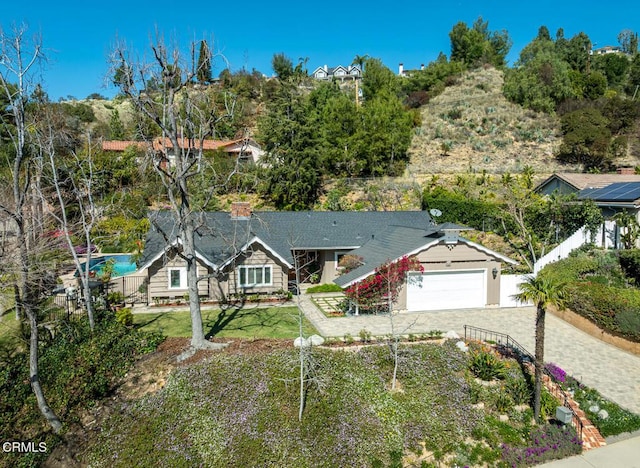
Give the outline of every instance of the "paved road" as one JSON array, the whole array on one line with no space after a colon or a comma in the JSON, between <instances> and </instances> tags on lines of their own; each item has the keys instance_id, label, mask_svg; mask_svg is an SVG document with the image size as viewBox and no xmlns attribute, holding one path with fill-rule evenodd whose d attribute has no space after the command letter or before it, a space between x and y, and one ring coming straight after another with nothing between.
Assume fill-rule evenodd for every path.
<instances>
[{"instance_id":1,"label":"paved road","mask_svg":"<svg viewBox=\"0 0 640 468\"><path fill-rule=\"evenodd\" d=\"M596 389L607 398L640 415L640 357L616 348L589 335L548 313L546 317L545 352L545 361L555 363L588 386ZM499 309L474 309L426 312L406 312L394 316L394 327L401 332L419 334L432 330L455 331L462 337L465 324L509 334L530 352L534 352L535 308L531 307ZM307 317L324 337L341 337L348 333L356 337L363 328L375 335L382 336L390 332L390 318L386 316L355 316L327 318L311 301L308 295L300 295L301 305Z\"/></svg>"}]
</instances>

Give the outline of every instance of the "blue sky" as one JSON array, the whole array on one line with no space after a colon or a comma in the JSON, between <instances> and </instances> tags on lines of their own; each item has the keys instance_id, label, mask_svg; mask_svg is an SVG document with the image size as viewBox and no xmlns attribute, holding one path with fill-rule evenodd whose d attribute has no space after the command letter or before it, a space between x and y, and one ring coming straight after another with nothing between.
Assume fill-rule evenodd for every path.
<instances>
[{"instance_id":1,"label":"blue sky","mask_svg":"<svg viewBox=\"0 0 640 468\"><path fill-rule=\"evenodd\" d=\"M180 44L204 38L226 57L232 71L256 69L267 75L273 74L270 63L274 53L285 53L295 64L300 57L308 57L309 72L322 65L349 65L356 54L378 58L395 72L402 61L406 69L416 68L435 59L440 51L450 54L448 33L459 20L471 25L479 16L488 21L490 30L507 30L514 43L509 58L512 64L524 46L534 38L540 25L546 25L554 38L557 29L563 27L567 39L581 31L587 33L596 47L617 44L617 34L625 28L640 32L640 8L636 2L625 0L612 3L587 1L539 1L535 2L466 0L460 1L396 0L392 2L349 0L343 2L265 1L224 1L194 2L158 0L153 2L113 0L103 2L32 0L24 4L15 1L7 2L1 9L0 24L6 31L16 24L26 24L32 33L40 33L49 59L43 78L45 89L53 100L71 95L81 99L94 92L113 97L116 90L112 87L105 87L108 55L117 38L124 40L142 54L148 52L151 37L156 28L167 38L176 38ZM222 68L222 62L213 72L216 77Z\"/></svg>"}]
</instances>

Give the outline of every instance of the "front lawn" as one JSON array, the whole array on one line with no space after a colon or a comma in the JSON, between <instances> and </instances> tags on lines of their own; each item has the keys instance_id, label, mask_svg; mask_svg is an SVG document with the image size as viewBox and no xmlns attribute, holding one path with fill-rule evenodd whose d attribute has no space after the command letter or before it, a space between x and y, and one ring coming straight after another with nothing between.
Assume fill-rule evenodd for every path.
<instances>
[{"instance_id":1,"label":"front lawn","mask_svg":"<svg viewBox=\"0 0 640 468\"><path fill-rule=\"evenodd\" d=\"M23 339L21 333L20 321L16 320L14 310L9 310L4 312L0 318L0 353L2 353L2 357L7 357L13 354L14 351L23 345Z\"/></svg>"},{"instance_id":2,"label":"front lawn","mask_svg":"<svg viewBox=\"0 0 640 468\"><path fill-rule=\"evenodd\" d=\"M240 309L234 308L225 310L215 309L202 309L202 316L204 329L207 336L213 336L223 338L261 338L284 339L297 337L299 333L298 322L299 313L297 307L273 307L265 308L248 306ZM158 331L169 337L191 337L191 324L189 310L155 313L137 313L133 315L135 325L145 331ZM303 328L305 335L317 333L311 324L305 319L303 323Z\"/></svg>"}]
</instances>

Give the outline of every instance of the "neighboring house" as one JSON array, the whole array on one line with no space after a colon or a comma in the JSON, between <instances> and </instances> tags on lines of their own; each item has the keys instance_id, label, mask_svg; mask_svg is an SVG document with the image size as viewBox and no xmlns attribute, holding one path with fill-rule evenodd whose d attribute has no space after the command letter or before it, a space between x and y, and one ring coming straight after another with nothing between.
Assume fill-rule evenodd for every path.
<instances>
[{"instance_id":1,"label":"neighboring house","mask_svg":"<svg viewBox=\"0 0 640 468\"><path fill-rule=\"evenodd\" d=\"M621 211L627 211L635 215L636 219L640 222L639 212L640 210L640 181L635 182L619 182L610 184L600 188L586 188L581 190L578 194L578 200L593 200L601 210L605 218L612 218L617 213Z\"/></svg>"},{"instance_id":2,"label":"neighboring house","mask_svg":"<svg viewBox=\"0 0 640 468\"><path fill-rule=\"evenodd\" d=\"M202 150L209 151L221 150L232 155L243 162L258 162L264 153L258 144L253 139L237 139L228 141L216 140L202 140ZM167 153L169 156L169 162L171 165L172 155L171 157L172 145L168 138L164 138L157 137L150 143L142 141L102 141L102 147L103 151L107 151L122 152L130 146L135 146L146 151L151 146L156 153L160 155ZM198 140L184 138L179 141L182 148L198 148L200 143Z\"/></svg>"},{"instance_id":3,"label":"neighboring house","mask_svg":"<svg viewBox=\"0 0 640 468\"><path fill-rule=\"evenodd\" d=\"M604 55L614 53L618 54L622 54L624 53L621 47L619 46L603 46L603 47L596 49L594 49L590 50L590 54L593 55Z\"/></svg>"},{"instance_id":4,"label":"neighboring house","mask_svg":"<svg viewBox=\"0 0 640 468\"><path fill-rule=\"evenodd\" d=\"M404 77L408 77L412 76L415 72L424 70L425 68L424 64L421 64L419 70L409 70L404 68L404 64L403 63L399 63L398 70L398 76Z\"/></svg>"},{"instance_id":5,"label":"neighboring house","mask_svg":"<svg viewBox=\"0 0 640 468\"><path fill-rule=\"evenodd\" d=\"M581 190L578 195L578 200L592 200L600 209L604 217L607 221L603 230L604 245L610 246L617 249L623 248L622 235L626 232L627 228L624 224L619 224L615 214L625 211L632 215L636 222L640 223L640 182L617 182L601 188L589 188ZM640 242L636 240L636 245Z\"/></svg>"},{"instance_id":6,"label":"neighboring house","mask_svg":"<svg viewBox=\"0 0 640 468\"><path fill-rule=\"evenodd\" d=\"M568 194L577 193L584 189L593 188L601 188L613 183L622 182L640 182L640 175L636 175L633 168L618 169L618 173L602 174L570 173L557 173L552 175L539 184L536 188L536 192L546 195L550 195L555 192L562 194Z\"/></svg>"},{"instance_id":7,"label":"neighboring house","mask_svg":"<svg viewBox=\"0 0 640 468\"><path fill-rule=\"evenodd\" d=\"M554 193L567 194L575 194L578 200L592 200L600 209L604 218L610 220L620 211L629 211L640 223L640 175L636 175L632 168L619 169L617 173L605 174L562 173L554 174L537 186L536 191L542 194L550 195ZM606 221L596 243L603 246L616 248L620 248L620 229L615 222Z\"/></svg>"},{"instance_id":8,"label":"neighboring house","mask_svg":"<svg viewBox=\"0 0 640 468\"><path fill-rule=\"evenodd\" d=\"M359 65L354 64L346 67L339 65L331 68L326 65L317 68L312 74L315 79L322 80L326 80L337 79L342 81L347 80L354 80L362 78L362 70Z\"/></svg>"},{"instance_id":9,"label":"neighboring house","mask_svg":"<svg viewBox=\"0 0 640 468\"><path fill-rule=\"evenodd\" d=\"M210 300L223 300L235 294L268 293L288 289L295 281L297 265L302 282L318 281L324 283L335 282L343 287L367 276L384 262L415 254L424 265L426 271L405 288L397 305L399 309L420 310L477 307L499 304L501 263L516 263L495 252L458 236L461 227L452 225L435 226L429 214L423 211L373 212L252 212L248 203L234 203L230 212L210 212L202 214L195 241L199 265L199 276L206 278L199 282L200 296ZM166 211L152 214L152 223L140 264L140 272L146 270L149 300L156 298L180 297L187 291L185 266L178 254L180 245L172 215ZM341 277L338 264L341 257L351 251L363 258L362 266Z\"/></svg>"}]
</instances>

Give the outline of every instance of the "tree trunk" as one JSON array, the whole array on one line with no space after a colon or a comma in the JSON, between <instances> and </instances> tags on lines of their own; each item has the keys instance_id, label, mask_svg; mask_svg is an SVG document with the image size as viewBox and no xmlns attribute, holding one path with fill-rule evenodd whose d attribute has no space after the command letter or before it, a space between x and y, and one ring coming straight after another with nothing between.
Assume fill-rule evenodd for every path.
<instances>
[{"instance_id":1,"label":"tree trunk","mask_svg":"<svg viewBox=\"0 0 640 468\"><path fill-rule=\"evenodd\" d=\"M38 407L40 411L52 428L57 433L61 430L62 424L57 416L48 405L43 392L39 379L39 357L38 334L38 322L34 305L33 295L29 283L30 279L29 270L29 259L27 245L24 241L26 236L21 217L17 223L20 242L19 251L20 253L19 300L17 304L28 319L30 328L29 353L29 376L32 389L36 397Z\"/></svg>"},{"instance_id":2,"label":"tree trunk","mask_svg":"<svg viewBox=\"0 0 640 468\"><path fill-rule=\"evenodd\" d=\"M38 347L38 326L34 311L30 307L26 307L26 313L29 319L30 329L30 340L29 344L30 348L29 357L29 374L31 387L36 397L38 408L47 421L51 426L55 433L59 433L62 427L60 420L49 406L46 400L39 380Z\"/></svg>"},{"instance_id":3,"label":"tree trunk","mask_svg":"<svg viewBox=\"0 0 640 468\"><path fill-rule=\"evenodd\" d=\"M184 223L182 231L182 240L183 254L186 265L187 282L189 298L189 306L191 319L192 331L191 346L196 349L201 349L207 346L207 340L206 340L202 323L201 312L198 289L197 262L195 248L194 231L191 220L188 215L183 217Z\"/></svg>"},{"instance_id":4,"label":"tree trunk","mask_svg":"<svg viewBox=\"0 0 640 468\"><path fill-rule=\"evenodd\" d=\"M535 337L535 376L534 399L534 415L536 422L540 423L541 421L540 415L541 409L542 375L543 377L544 363L545 315L546 311L544 307L540 304L537 307Z\"/></svg>"}]
</instances>

